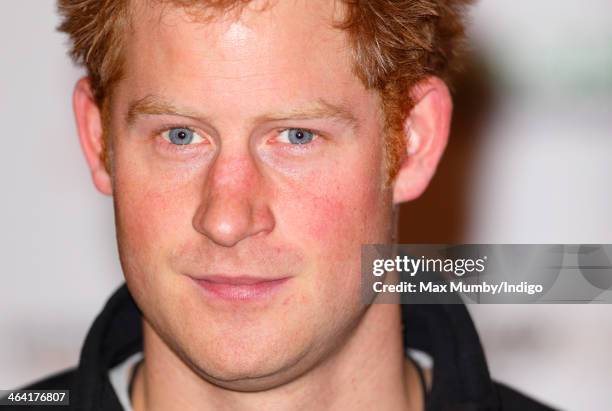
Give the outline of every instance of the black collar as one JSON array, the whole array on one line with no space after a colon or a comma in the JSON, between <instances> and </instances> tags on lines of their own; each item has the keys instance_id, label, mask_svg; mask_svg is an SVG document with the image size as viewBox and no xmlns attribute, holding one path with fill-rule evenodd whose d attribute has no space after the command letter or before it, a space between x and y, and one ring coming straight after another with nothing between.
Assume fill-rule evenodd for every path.
<instances>
[{"instance_id":1,"label":"black collar","mask_svg":"<svg viewBox=\"0 0 612 411\"><path fill-rule=\"evenodd\" d=\"M426 352L432 356L434 361L432 386L427 406L427 410L494 410L499 409L497 393L490 376L480 340L470 316L465 306L461 304L443 305L434 304L418 305L402 305L402 315L404 326L404 344L406 348L415 348Z\"/></svg>"}]
</instances>

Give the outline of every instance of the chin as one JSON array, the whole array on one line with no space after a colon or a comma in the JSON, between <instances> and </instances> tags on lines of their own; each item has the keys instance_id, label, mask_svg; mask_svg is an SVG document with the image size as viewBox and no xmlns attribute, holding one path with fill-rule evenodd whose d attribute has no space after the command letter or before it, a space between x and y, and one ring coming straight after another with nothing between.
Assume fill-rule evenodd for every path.
<instances>
[{"instance_id":1,"label":"chin","mask_svg":"<svg viewBox=\"0 0 612 411\"><path fill-rule=\"evenodd\" d=\"M217 311L201 303L192 302L190 308L178 306L154 307L150 315L145 315L158 337L155 349L165 351L173 357L177 357L201 377L218 386L244 391L257 391L281 384L293 377L286 372L299 366L316 336L312 326L305 325L304 318L298 319L295 311L282 313L277 310L258 310L248 313L241 313L242 310ZM190 304L184 299L183 304Z\"/></svg>"},{"instance_id":2,"label":"chin","mask_svg":"<svg viewBox=\"0 0 612 411\"><path fill-rule=\"evenodd\" d=\"M248 392L253 392L269 390L286 384L296 379L303 373L299 369L306 369L309 367L297 367L293 364L261 364L254 367L234 364L217 369L204 369L194 368L195 371L203 378L213 384L230 390Z\"/></svg>"},{"instance_id":3,"label":"chin","mask_svg":"<svg viewBox=\"0 0 612 411\"><path fill-rule=\"evenodd\" d=\"M203 378L216 385L229 389L241 391L259 391L273 388L291 381L308 368L308 338L298 339L271 330L267 333L260 330L256 333L245 329L243 333L232 333L232 336L209 333L196 343L196 339L192 338L186 341L176 341L174 350L190 368Z\"/></svg>"},{"instance_id":4,"label":"chin","mask_svg":"<svg viewBox=\"0 0 612 411\"><path fill-rule=\"evenodd\" d=\"M193 339L183 340L180 345L185 349L183 359L197 374L214 385L237 391L254 392L272 389L290 383L314 368L332 353L349 335L355 320L359 313L355 313L350 318L341 318L339 323L308 322L308 314L301 318L288 318L286 323L273 322L273 326L226 328L222 331L215 330L203 335L201 343L195 344Z\"/></svg>"}]
</instances>

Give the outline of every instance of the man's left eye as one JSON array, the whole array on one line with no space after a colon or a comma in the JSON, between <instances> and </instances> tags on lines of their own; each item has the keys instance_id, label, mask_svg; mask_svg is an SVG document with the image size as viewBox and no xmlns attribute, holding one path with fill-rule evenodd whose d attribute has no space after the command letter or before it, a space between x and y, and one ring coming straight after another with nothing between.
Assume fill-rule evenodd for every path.
<instances>
[{"instance_id":1,"label":"man's left eye","mask_svg":"<svg viewBox=\"0 0 612 411\"><path fill-rule=\"evenodd\" d=\"M177 145L186 145L196 143L203 141L202 137L192 130L188 128L179 127L175 127L165 131L162 133L162 137L171 143Z\"/></svg>"},{"instance_id":2,"label":"man's left eye","mask_svg":"<svg viewBox=\"0 0 612 411\"><path fill-rule=\"evenodd\" d=\"M307 144L311 142L315 138L315 134L309 130L297 128L290 128L284 130L279 133L279 140L284 143L288 143L296 145L303 144Z\"/></svg>"}]
</instances>

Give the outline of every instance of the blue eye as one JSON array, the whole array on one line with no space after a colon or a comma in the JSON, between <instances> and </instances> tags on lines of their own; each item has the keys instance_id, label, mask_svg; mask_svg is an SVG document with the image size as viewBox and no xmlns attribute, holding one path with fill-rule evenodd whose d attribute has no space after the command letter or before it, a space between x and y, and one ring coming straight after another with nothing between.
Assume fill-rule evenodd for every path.
<instances>
[{"instance_id":1,"label":"blue eye","mask_svg":"<svg viewBox=\"0 0 612 411\"><path fill-rule=\"evenodd\" d=\"M186 145L199 142L204 139L191 129L182 127L175 127L177 128L172 128L162 133L162 137L169 141L171 143L177 145Z\"/></svg>"},{"instance_id":2,"label":"blue eye","mask_svg":"<svg viewBox=\"0 0 612 411\"><path fill-rule=\"evenodd\" d=\"M311 142L315 138L315 134L312 132L304 129L296 128L291 128L282 131L279 135L280 140L283 142L292 144L296 145L301 144L306 144Z\"/></svg>"}]
</instances>

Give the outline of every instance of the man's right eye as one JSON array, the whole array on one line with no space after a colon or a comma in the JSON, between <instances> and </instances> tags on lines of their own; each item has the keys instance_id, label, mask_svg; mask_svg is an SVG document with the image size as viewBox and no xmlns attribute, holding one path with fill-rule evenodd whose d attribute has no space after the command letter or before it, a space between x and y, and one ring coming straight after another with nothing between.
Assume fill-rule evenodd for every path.
<instances>
[{"instance_id":1,"label":"man's right eye","mask_svg":"<svg viewBox=\"0 0 612 411\"><path fill-rule=\"evenodd\" d=\"M164 139L175 145L183 145L196 144L204 141L204 138L191 129L184 127L175 127L164 131L161 135Z\"/></svg>"}]
</instances>

